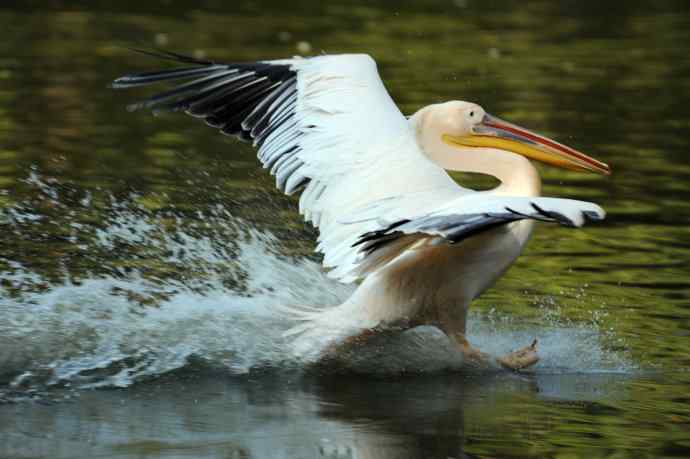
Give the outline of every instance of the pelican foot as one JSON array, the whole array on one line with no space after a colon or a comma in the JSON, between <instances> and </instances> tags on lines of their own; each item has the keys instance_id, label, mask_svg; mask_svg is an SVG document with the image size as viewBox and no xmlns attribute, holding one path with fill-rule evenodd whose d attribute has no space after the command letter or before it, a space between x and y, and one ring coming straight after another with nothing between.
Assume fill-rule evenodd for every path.
<instances>
[{"instance_id":1,"label":"pelican foot","mask_svg":"<svg viewBox=\"0 0 690 459\"><path fill-rule=\"evenodd\" d=\"M510 370L517 371L527 368L535 364L539 361L539 357L537 353L537 340L535 339L532 344L502 357L497 358L498 363L503 367Z\"/></svg>"}]
</instances>

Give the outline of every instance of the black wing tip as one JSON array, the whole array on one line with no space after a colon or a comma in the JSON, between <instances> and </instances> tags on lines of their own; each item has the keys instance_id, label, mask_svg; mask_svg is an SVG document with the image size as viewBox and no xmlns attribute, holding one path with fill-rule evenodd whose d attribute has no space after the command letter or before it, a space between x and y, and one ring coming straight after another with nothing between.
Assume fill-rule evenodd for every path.
<instances>
[{"instance_id":1,"label":"black wing tip","mask_svg":"<svg viewBox=\"0 0 690 459\"><path fill-rule=\"evenodd\" d=\"M363 244L367 242L374 241L377 239L381 239L391 235L395 233L402 233L399 231L392 231L397 228L411 221L410 219L402 219L391 224L382 229L370 231L362 234L359 237L351 246L353 248Z\"/></svg>"},{"instance_id":2,"label":"black wing tip","mask_svg":"<svg viewBox=\"0 0 690 459\"><path fill-rule=\"evenodd\" d=\"M512 214L523 218L526 219L533 218L528 215L521 212L515 210L510 207L507 206L503 208L508 212ZM487 217L491 215L489 214L485 214Z\"/></svg>"},{"instance_id":3,"label":"black wing tip","mask_svg":"<svg viewBox=\"0 0 690 459\"><path fill-rule=\"evenodd\" d=\"M193 56L183 54L154 48L146 49L127 46L123 46L122 48L132 52L160 59L170 60L181 63L191 64L203 67L218 65L215 61L197 58ZM107 87L111 89L121 89L139 85L141 84L141 77L146 74L129 74L117 78L111 83Z\"/></svg>"},{"instance_id":4,"label":"black wing tip","mask_svg":"<svg viewBox=\"0 0 690 459\"><path fill-rule=\"evenodd\" d=\"M595 222L602 221L604 220L604 216L600 215L598 212L592 211L582 211L583 216L589 221Z\"/></svg>"},{"instance_id":5,"label":"black wing tip","mask_svg":"<svg viewBox=\"0 0 690 459\"><path fill-rule=\"evenodd\" d=\"M304 186L307 181L294 179L288 183L293 174L304 165L294 158L294 148L284 146L302 135L294 115L297 93L297 71L287 62L274 63L266 61L228 63L222 64L173 52L129 47L128 50L145 55L187 64L175 68L124 75L114 80L109 87L117 89L147 86L163 82L172 83L173 87L143 100L136 101L125 107L130 112L149 108L155 116L163 112L182 111L194 117L201 118L209 125L220 130L222 134L235 137L242 141L253 142L256 146L263 147L265 141L270 141L268 161L280 161L280 167L271 170L277 181L277 187L288 194Z\"/></svg>"},{"instance_id":6,"label":"black wing tip","mask_svg":"<svg viewBox=\"0 0 690 459\"><path fill-rule=\"evenodd\" d=\"M125 46L124 48L130 51L141 54L162 59L198 65L216 65L215 61L197 58L193 56L160 49L154 48L150 48L148 49Z\"/></svg>"},{"instance_id":7,"label":"black wing tip","mask_svg":"<svg viewBox=\"0 0 690 459\"><path fill-rule=\"evenodd\" d=\"M113 89L121 89L128 88L133 85L137 77L137 74L129 74L117 78L107 85L108 88Z\"/></svg>"},{"instance_id":8,"label":"black wing tip","mask_svg":"<svg viewBox=\"0 0 690 459\"><path fill-rule=\"evenodd\" d=\"M542 208L534 202L531 202L531 206L540 214L567 227L577 227L578 225L572 220L565 215L559 212L553 211L548 211Z\"/></svg>"}]
</instances>

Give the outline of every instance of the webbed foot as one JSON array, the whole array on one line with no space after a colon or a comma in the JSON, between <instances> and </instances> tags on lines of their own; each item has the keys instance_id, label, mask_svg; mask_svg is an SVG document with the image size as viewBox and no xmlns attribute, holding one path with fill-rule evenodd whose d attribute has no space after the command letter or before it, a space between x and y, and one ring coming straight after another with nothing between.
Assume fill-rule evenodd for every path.
<instances>
[{"instance_id":1,"label":"webbed foot","mask_svg":"<svg viewBox=\"0 0 690 459\"><path fill-rule=\"evenodd\" d=\"M502 357L497 358L498 363L503 367L510 370L517 371L527 368L534 365L539 361L539 357L537 353L537 340L535 339L532 344Z\"/></svg>"}]
</instances>

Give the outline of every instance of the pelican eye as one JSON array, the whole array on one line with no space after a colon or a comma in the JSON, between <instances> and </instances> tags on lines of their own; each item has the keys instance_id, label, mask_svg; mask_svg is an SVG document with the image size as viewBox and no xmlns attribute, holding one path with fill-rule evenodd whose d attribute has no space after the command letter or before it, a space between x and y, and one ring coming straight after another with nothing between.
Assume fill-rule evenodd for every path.
<instances>
[{"instance_id":1,"label":"pelican eye","mask_svg":"<svg viewBox=\"0 0 690 459\"><path fill-rule=\"evenodd\" d=\"M470 111L469 116L472 117L474 116L474 111Z\"/></svg>"}]
</instances>

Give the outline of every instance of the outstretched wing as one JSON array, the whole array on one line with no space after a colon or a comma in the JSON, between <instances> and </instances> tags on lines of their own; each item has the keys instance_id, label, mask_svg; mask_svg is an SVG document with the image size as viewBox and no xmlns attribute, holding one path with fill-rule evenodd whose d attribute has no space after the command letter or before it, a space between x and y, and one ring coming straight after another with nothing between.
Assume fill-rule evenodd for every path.
<instances>
[{"instance_id":1,"label":"outstretched wing","mask_svg":"<svg viewBox=\"0 0 690 459\"><path fill-rule=\"evenodd\" d=\"M201 118L221 132L251 141L259 148L258 157L276 178L276 187L289 194L302 190L299 207L305 219L320 229L318 249L324 254L324 265L333 268L331 275L344 281L354 281L353 271L358 254L352 246L360 235L377 229L376 221L365 220L355 223L342 223L337 217L388 197L432 190L437 200L454 197L459 189L449 176L420 152L408 122L391 99L379 77L374 60L367 55L339 55L244 63L223 64L170 53L155 52L151 54L191 65L182 68L129 75L116 79L113 85L116 89L165 82L189 81L128 107L133 110L145 108L183 112Z\"/></svg>"},{"instance_id":2,"label":"outstretched wing","mask_svg":"<svg viewBox=\"0 0 690 459\"><path fill-rule=\"evenodd\" d=\"M435 244L441 243L456 244L478 233L519 220L530 219L557 223L571 227L579 227L589 220L595 221L604 219L605 213L598 205L588 202L566 199L529 197L491 196L481 193L475 193L457 198L426 214L404 218L397 214L391 214L388 220L372 217L380 224L379 229L362 234L353 245L360 253L358 260L358 272L368 272L381 265L381 261L390 259L388 252L399 253L401 247L410 247L421 242ZM376 206L375 202L367 212L372 213Z\"/></svg>"}]
</instances>

